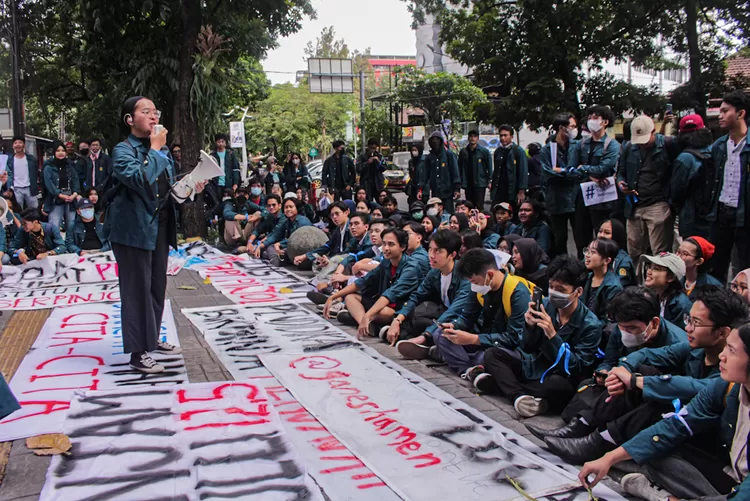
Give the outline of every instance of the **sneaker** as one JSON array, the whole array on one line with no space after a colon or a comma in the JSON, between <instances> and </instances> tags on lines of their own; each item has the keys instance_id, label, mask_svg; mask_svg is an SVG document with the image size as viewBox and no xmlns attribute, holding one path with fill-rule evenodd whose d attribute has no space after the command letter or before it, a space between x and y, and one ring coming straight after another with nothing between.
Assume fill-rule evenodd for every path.
<instances>
[{"instance_id":1,"label":"sneaker","mask_svg":"<svg viewBox=\"0 0 750 501\"><path fill-rule=\"evenodd\" d=\"M143 353L138 361L133 362L131 358L130 367L140 372L148 374L153 374L162 372L165 370L164 366L160 365L149 356L148 353Z\"/></svg>"},{"instance_id":2,"label":"sneaker","mask_svg":"<svg viewBox=\"0 0 750 501\"><path fill-rule=\"evenodd\" d=\"M396 347L403 358L407 360L425 360L428 356L429 348L426 346L405 340L397 341Z\"/></svg>"},{"instance_id":3,"label":"sneaker","mask_svg":"<svg viewBox=\"0 0 750 501\"><path fill-rule=\"evenodd\" d=\"M473 384L476 378L480 375L485 373L484 367L482 365L478 365L468 369L465 373L461 375L462 378Z\"/></svg>"},{"instance_id":4,"label":"sneaker","mask_svg":"<svg viewBox=\"0 0 750 501\"><path fill-rule=\"evenodd\" d=\"M161 353L168 354L177 355L183 352L182 348L175 346L165 342L157 341L157 347L154 351Z\"/></svg>"},{"instance_id":5,"label":"sneaker","mask_svg":"<svg viewBox=\"0 0 750 501\"><path fill-rule=\"evenodd\" d=\"M336 315L336 320L345 325L354 327L358 325L358 324L355 320L347 310L343 310Z\"/></svg>"},{"instance_id":6,"label":"sneaker","mask_svg":"<svg viewBox=\"0 0 750 501\"><path fill-rule=\"evenodd\" d=\"M546 412L548 404L546 400L528 395L522 395L515 400L514 407L517 413L522 417L527 417L525 418L536 416Z\"/></svg>"},{"instance_id":7,"label":"sneaker","mask_svg":"<svg viewBox=\"0 0 750 501\"><path fill-rule=\"evenodd\" d=\"M382 327L379 331L378 336L382 341L387 342L387 334L390 326L388 325L387 325Z\"/></svg>"},{"instance_id":8,"label":"sneaker","mask_svg":"<svg viewBox=\"0 0 750 501\"><path fill-rule=\"evenodd\" d=\"M329 309L329 313L333 316L337 316L341 312L346 310L345 303L339 301L332 303ZM325 304L321 304L316 306L318 312L322 313L325 307Z\"/></svg>"},{"instance_id":9,"label":"sneaker","mask_svg":"<svg viewBox=\"0 0 750 501\"><path fill-rule=\"evenodd\" d=\"M325 304L329 297L330 296L316 290L308 291L306 295L308 299L312 302L317 305L321 305Z\"/></svg>"},{"instance_id":10,"label":"sneaker","mask_svg":"<svg viewBox=\"0 0 750 501\"><path fill-rule=\"evenodd\" d=\"M479 392L491 394L498 393L499 389L492 375L483 371L482 373L476 375L473 381L473 385Z\"/></svg>"},{"instance_id":11,"label":"sneaker","mask_svg":"<svg viewBox=\"0 0 750 501\"><path fill-rule=\"evenodd\" d=\"M672 494L652 484L646 476L640 473L632 473L623 476L620 483L624 491L632 495L643 499L647 501L657 501L669 498Z\"/></svg>"},{"instance_id":12,"label":"sneaker","mask_svg":"<svg viewBox=\"0 0 750 501\"><path fill-rule=\"evenodd\" d=\"M441 363L445 363L445 361L441 351L438 349L437 345L432 345L434 346L430 346L428 353L428 358L433 361L436 362Z\"/></svg>"}]
</instances>

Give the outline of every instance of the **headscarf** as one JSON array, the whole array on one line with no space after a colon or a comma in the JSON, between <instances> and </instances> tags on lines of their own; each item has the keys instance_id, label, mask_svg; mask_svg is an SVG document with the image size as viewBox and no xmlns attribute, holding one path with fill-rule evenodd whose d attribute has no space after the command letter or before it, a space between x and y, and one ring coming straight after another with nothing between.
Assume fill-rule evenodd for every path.
<instances>
[{"instance_id":1,"label":"headscarf","mask_svg":"<svg viewBox=\"0 0 750 501\"><path fill-rule=\"evenodd\" d=\"M515 234L508 234L499 239L498 244L504 240L505 241L509 244L509 252L513 253L512 252L512 250L518 240L522 239L521 235Z\"/></svg>"},{"instance_id":2,"label":"headscarf","mask_svg":"<svg viewBox=\"0 0 750 501\"><path fill-rule=\"evenodd\" d=\"M736 282L740 275L744 275L745 280L747 281L748 285L750 285L750 268L748 268L739 272L734 278L731 282ZM750 289L740 293L740 294L746 301L750 303Z\"/></svg>"},{"instance_id":3,"label":"headscarf","mask_svg":"<svg viewBox=\"0 0 750 501\"><path fill-rule=\"evenodd\" d=\"M456 217L457 221L458 221L459 227L457 231L460 232L464 230L469 228L469 219L467 215L463 213L456 213L451 215L451 217Z\"/></svg>"},{"instance_id":4,"label":"headscarf","mask_svg":"<svg viewBox=\"0 0 750 501\"><path fill-rule=\"evenodd\" d=\"M540 265L545 264L549 264L550 260L546 253L539 245L536 240L528 238L520 238L514 244L523 261L523 269L516 271L523 271L529 274L533 273L539 269Z\"/></svg>"}]
</instances>

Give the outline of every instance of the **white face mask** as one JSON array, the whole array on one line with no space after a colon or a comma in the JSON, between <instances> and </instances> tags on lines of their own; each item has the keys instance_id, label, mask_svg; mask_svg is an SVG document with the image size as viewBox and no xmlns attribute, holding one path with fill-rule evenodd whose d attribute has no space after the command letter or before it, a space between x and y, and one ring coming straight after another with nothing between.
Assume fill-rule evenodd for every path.
<instances>
[{"instance_id":1,"label":"white face mask","mask_svg":"<svg viewBox=\"0 0 750 501\"><path fill-rule=\"evenodd\" d=\"M647 333L647 329L639 334L633 334L626 331L621 330L621 338L622 342L625 347L636 347L645 344L646 340Z\"/></svg>"},{"instance_id":2,"label":"white face mask","mask_svg":"<svg viewBox=\"0 0 750 501\"><path fill-rule=\"evenodd\" d=\"M295 165L299 165L300 161L300 159L296 158L292 160L292 163Z\"/></svg>"},{"instance_id":3,"label":"white face mask","mask_svg":"<svg viewBox=\"0 0 750 501\"><path fill-rule=\"evenodd\" d=\"M87 208L85 209L81 209L81 217L84 219L92 219L94 216L94 208Z\"/></svg>"},{"instance_id":4,"label":"white face mask","mask_svg":"<svg viewBox=\"0 0 750 501\"><path fill-rule=\"evenodd\" d=\"M473 284L472 282L471 287L472 292L482 295L485 295L491 291L491 286L489 285L481 285ZM487 274L485 277L485 283L488 281Z\"/></svg>"},{"instance_id":5,"label":"white face mask","mask_svg":"<svg viewBox=\"0 0 750 501\"><path fill-rule=\"evenodd\" d=\"M427 215L432 216L437 216L439 211L438 210L436 207L430 207L427 211Z\"/></svg>"},{"instance_id":6,"label":"white face mask","mask_svg":"<svg viewBox=\"0 0 750 501\"><path fill-rule=\"evenodd\" d=\"M587 121L587 125L590 132L595 133L601 130L602 126L602 120L600 119L590 119Z\"/></svg>"},{"instance_id":7,"label":"white face mask","mask_svg":"<svg viewBox=\"0 0 750 501\"><path fill-rule=\"evenodd\" d=\"M413 158L417 158L419 156L419 152L417 151L413 151L412 150L411 155Z\"/></svg>"},{"instance_id":8,"label":"white face mask","mask_svg":"<svg viewBox=\"0 0 750 501\"><path fill-rule=\"evenodd\" d=\"M568 136L570 140L574 140L577 136L578 132L577 129L568 129Z\"/></svg>"},{"instance_id":9,"label":"white face mask","mask_svg":"<svg viewBox=\"0 0 750 501\"><path fill-rule=\"evenodd\" d=\"M582 138L585 139L590 137L593 135L588 131L582 131L581 134Z\"/></svg>"}]
</instances>

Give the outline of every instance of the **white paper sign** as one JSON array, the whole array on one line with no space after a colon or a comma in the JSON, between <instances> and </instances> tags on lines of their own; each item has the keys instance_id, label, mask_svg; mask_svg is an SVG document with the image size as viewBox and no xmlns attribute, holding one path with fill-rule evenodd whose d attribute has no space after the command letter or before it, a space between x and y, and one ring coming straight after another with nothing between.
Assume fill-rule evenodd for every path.
<instances>
[{"instance_id":1,"label":"white paper sign","mask_svg":"<svg viewBox=\"0 0 750 501\"><path fill-rule=\"evenodd\" d=\"M603 203L617 200L618 196L617 191L617 187L613 176L607 178L608 184L603 187L598 182L585 182L580 185L585 206L591 206Z\"/></svg>"},{"instance_id":2,"label":"white paper sign","mask_svg":"<svg viewBox=\"0 0 750 501\"><path fill-rule=\"evenodd\" d=\"M50 465L40 501L119 500L176 500L227 499L269 501L284 501L295 499L318 501L322 499L319 489L306 474L305 466L284 433L278 416L268 402L268 397L262 387L245 382L220 382L164 387L78 392L73 400L63 431L70 437L73 447L69 456L55 456Z\"/></svg>"},{"instance_id":3,"label":"white paper sign","mask_svg":"<svg viewBox=\"0 0 750 501\"><path fill-rule=\"evenodd\" d=\"M239 148L243 147L245 143L245 139L244 122L240 121L235 122L230 122L230 147L235 148Z\"/></svg>"},{"instance_id":4,"label":"white paper sign","mask_svg":"<svg viewBox=\"0 0 750 501\"><path fill-rule=\"evenodd\" d=\"M172 186L173 197L178 203L182 203L189 197L192 201L196 192L196 183L206 181L216 177L224 176L225 172L213 158L205 151L201 150L200 155L200 161L193 171L181 179Z\"/></svg>"},{"instance_id":5,"label":"white paper sign","mask_svg":"<svg viewBox=\"0 0 750 501\"><path fill-rule=\"evenodd\" d=\"M37 339L10 382L10 388L21 405L20 409L0 421L0 441L7 441L48 433L60 433L74 392L78 390L92 390L122 388L130 388L134 391L141 391L143 387L171 385L188 382L183 356L152 353L153 358L167 369L162 373L150 375L142 374L129 368L129 355L123 354L120 305L102 303L55 309L45 323ZM160 337L168 343L180 346L169 301L166 302Z\"/></svg>"}]
</instances>

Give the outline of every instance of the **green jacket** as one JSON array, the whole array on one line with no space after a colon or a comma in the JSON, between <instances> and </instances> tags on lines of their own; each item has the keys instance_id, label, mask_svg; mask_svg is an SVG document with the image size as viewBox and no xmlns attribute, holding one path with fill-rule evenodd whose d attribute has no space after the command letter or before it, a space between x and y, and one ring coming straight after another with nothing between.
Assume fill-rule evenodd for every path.
<instances>
[{"instance_id":1,"label":"green jacket","mask_svg":"<svg viewBox=\"0 0 750 501\"><path fill-rule=\"evenodd\" d=\"M680 235L695 235L694 229L697 223L707 229L710 225L706 218L713 208L713 196L718 200L719 193L714 193L715 167L711 157L711 147L707 147L700 150L686 150L679 154L673 164L670 186L670 204L677 210Z\"/></svg>"},{"instance_id":2,"label":"green jacket","mask_svg":"<svg viewBox=\"0 0 750 501\"><path fill-rule=\"evenodd\" d=\"M632 259L625 249L620 249L612 265L612 270L618 277L623 288L633 285L636 285L637 281L636 276L636 269Z\"/></svg>"},{"instance_id":3,"label":"green jacket","mask_svg":"<svg viewBox=\"0 0 750 501\"><path fill-rule=\"evenodd\" d=\"M418 268L407 255L403 254L393 277L391 273L391 261L385 258L379 266L354 282L361 293L377 298L381 296L386 297L390 303L395 303L395 310L400 309L412 293L416 291L422 278Z\"/></svg>"},{"instance_id":4,"label":"green jacket","mask_svg":"<svg viewBox=\"0 0 750 501\"><path fill-rule=\"evenodd\" d=\"M345 251L347 255L339 264L343 266L352 265L362 259L369 257L373 257L375 253L374 252L373 245L370 238L369 232L367 232L362 240L357 240L355 237L350 239Z\"/></svg>"},{"instance_id":5,"label":"green jacket","mask_svg":"<svg viewBox=\"0 0 750 501\"><path fill-rule=\"evenodd\" d=\"M79 214L76 217L73 223L67 230L65 240L67 252L80 255L81 251L81 247L85 241L86 235L85 225ZM98 219L95 219L95 230L102 246L99 250L104 251L108 251L112 248L104 236L103 225Z\"/></svg>"},{"instance_id":6,"label":"green jacket","mask_svg":"<svg viewBox=\"0 0 750 501\"><path fill-rule=\"evenodd\" d=\"M625 347L622 342L622 335L619 327L615 326L609 337L604 357L598 367L598 370L605 370L609 371L619 363L624 361L627 356L639 350L646 349L653 349L668 346L687 341L687 333L673 324L661 317L659 331L655 337L647 345L632 347Z\"/></svg>"},{"instance_id":7,"label":"green jacket","mask_svg":"<svg viewBox=\"0 0 750 501\"><path fill-rule=\"evenodd\" d=\"M594 290L592 288L593 272L590 273L586 282L581 296L581 300L601 321L606 323L607 319L607 306L622 290L622 286L618 277L613 272L609 271L605 274L603 281L599 287Z\"/></svg>"},{"instance_id":8,"label":"green jacket","mask_svg":"<svg viewBox=\"0 0 750 501\"><path fill-rule=\"evenodd\" d=\"M67 248L64 240L61 235L60 229L55 225L48 223L41 223L44 234L44 241L45 245L49 251L53 251L58 255L67 253ZM11 247L8 254L13 254L22 249L27 251L29 242L29 234L21 228L16 233L11 243Z\"/></svg>"},{"instance_id":9,"label":"green jacket","mask_svg":"<svg viewBox=\"0 0 750 501\"><path fill-rule=\"evenodd\" d=\"M458 166L461 177L462 189L478 188L486 188L491 180L493 171L491 152L478 144L474 155L470 157L468 146L461 150L458 157ZM474 182L474 186L468 186L467 173L467 169L471 169Z\"/></svg>"},{"instance_id":10,"label":"green jacket","mask_svg":"<svg viewBox=\"0 0 750 501\"><path fill-rule=\"evenodd\" d=\"M268 237L264 245L267 247L278 242L282 248L286 248L288 238L299 228L312 225L312 224L307 217L298 214L293 221L285 217L284 219L279 221L278 225L274 229Z\"/></svg>"},{"instance_id":11,"label":"green jacket","mask_svg":"<svg viewBox=\"0 0 750 501\"><path fill-rule=\"evenodd\" d=\"M239 186L241 179L241 174L239 161L235 153L232 149L228 148L227 147L225 157L224 166L225 176L224 174L225 182L225 187L231 188L234 184ZM219 166L221 166L221 162L217 151L214 151L210 154ZM218 184L218 177L212 180Z\"/></svg>"},{"instance_id":12,"label":"green jacket","mask_svg":"<svg viewBox=\"0 0 750 501\"><path fill-rule=\"evenodd\" d=\"M557 158L556 167L562 168L562 172L555 172L552 167L551 145L552 141L548 141L542 148L540 154L540 159L542 166L542 185L548 214L554 215L571 213L575 213L575 203L577 195L580 191L580 182L577 175L567 173L568 160L570 156L570 152L574 149L576 142L571 140L567 148L557 148Z\"/></svg>"},{"instance_id":13,"label":"green jacket","mask_svg":"<svg viewBox=\"0 0 750 501\"><path fill-rule=\"evenodd\" d=\"M52 211L56 205L63 205L58 197L63 191L59 188L60 172L58 167L54 164L52 160L47 160L44 165L43 172L43 180L46 192L43 209L48 213ZM70 192L82 195L78 176L73 163L68 160L65 167L68 176Z\"/></svg>"},{"instance_id":14,"label":"green jacket","mask_svg":"<svg viewBox=\"0 0 750 501\"><path fill-rule=\"evenodd\" d=\"M579 301L578 306L567 324L561 326L556 308L546 300L545 310L552 319L557 334L549 340L540 327L529 328L525 326L521 344L523 371L526 380L538 381L549 368L552 373L577 379L589 374L596 361L596 356L602 333L602 326L597 318L584 304ZM562 347L567 342L567 351L561 351L568 355L557 361Z\"/></svg>"},{"instance_id":15,"label":"green jacket","mask_svg":"<svg viewBox=\"0 0 750 501\"><path fill-rule=\"evenodd\" d=\"M26 153L27 164L28 163L30 187L30 195L34 196L38 195L39 191L38 174L38 162L35 156ZM14 154L9 154L6 168L8 175L7 189L10 189L14 187Z\"/></svg>"},{"instance_id":16,"label":"green jacket","mask_svg":"<svg viewBox=\"0 0 750 501\"><path fill-rule=\"evenodd\" d=\"M258 240L264 235L269 236L274 229L286 218L280 210L275 216L269 213L266 214L260 222L255 228L251 234Z\"/></svg>"},{"instance_id":17,"label":"green jacket","mask_svg":"<svg viewBox=\"0 0 750 501\"><path fill-rule=\"evenodd\" d=\"M457 160L454 153L443 146L441 150L436 155L433 151L427 155L424 163L427 177L427 186L429 187L430 195L441 198L452 198L454 193L460 191L461 185L461 178L459 174ZM426 200L424 193L423 194L423 200Z\"/></svg>"},{"instance_id":18,"label":"green jacket","mask_svg":"<svg viewBox=\"0 0 750 501\"><path fill-rule=\"evenodd\" d=\"M684 316L690 313L692 303L689 298L684 292L681 292L671 298L667 302L664 308L663 317L682 329L685 329Z\"/></svg>"},{"instance_id":19,"label":"green jacket","mask_svg":"<svg viewBox=\"0 0 750 501\"><path fill-rule=\"evenodd\" d=\"M610 137L605 133L601 139L596 141L591 138L582 139L573 146L569 159L569 168L576 169L575 173L579 178L579 182L585 182L591 180L588 178L603 179L615 175L620 154L620 145L615 139ZM612 209L616 206L617 200L596 205L599 210Z\"/></svg>"},{"instance_id":20,"label":"green jacket","mask_svg":"<svg viewBox=\"0 0 750 501\"><path fill-rule=\"evenodd\" d=\"M719 199L723 186L724 170L727 159L727 150L728 134L717 140L711 147L711 150L716 172L713 193L711 201L711 210L705 219L715 223L718 210ZM743 227L746 219L746 208L750 203L747 198L750 194L750 130L744 146L740 154L741 162L741 177L738 209L736 213L736 226Z\"/></svg>"},{"instance_id":21,"label":"green jacket","mask_svg":"<svg viewBox=\"0 0 750 501\"><path fill-rule=\"evenodd\" d=\"M429 256L427 252L423 247L419 247L414 253L409 256L411 261L416 265L420 272L421 278L424 278L431 270L431 266L429 260Z\"/></svg>"},{"instance_id":22,"label":"green jacket","mask_svg":"<svg viewBox=\"0 0 750 501\"><path fill-rule=\"evenodd\" d=\"M519 191L528 189L528 157L525 150L516 144L512 143L507 161L508 169L508 199L512 201L516 200ZM492 181L492 188L491 192L492 200L499 200L504 197L498 192L500 183L495 179L501 171L498 158L501 147L495 150L493 163L494 169Z\"/></svg>"}]
</instances>

